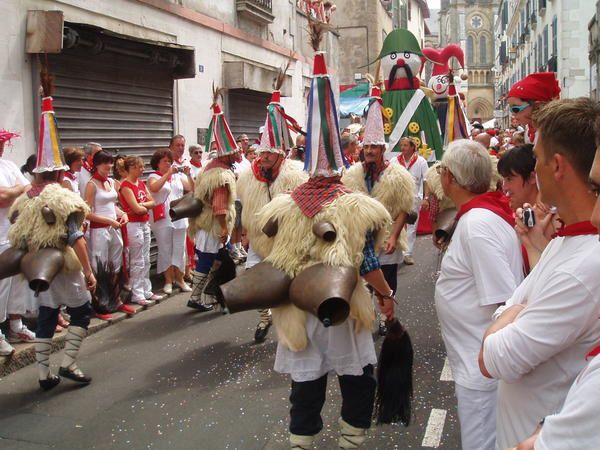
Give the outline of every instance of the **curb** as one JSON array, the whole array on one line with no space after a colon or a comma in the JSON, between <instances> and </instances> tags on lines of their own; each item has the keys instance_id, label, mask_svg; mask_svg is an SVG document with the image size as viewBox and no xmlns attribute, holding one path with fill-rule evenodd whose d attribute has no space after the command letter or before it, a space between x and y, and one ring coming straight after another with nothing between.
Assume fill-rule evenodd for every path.
<instances>
[{"instance_id":1,"label":"curb","mask_svg":"<svg viewBox=\"0 0 600 450\"><path fill-rule=\"evenodd\" d=\"M35 357L35 343L20 343L18 344L13 344L15 351L11 356L7 357L0 356L0 380L8 375L36 362ZM92 316L88 330L88 336L108 327L116 325L126 319L137 316L141 312L154 306L149 307L133 304L128 304L136 310L135 315L128 315L122 312L118 312L112 313L112 319L108 320L102 320ZM53 336L53 342L52 353L58 352L65 346L66 329L58 333ZM181 292L179 289L174 289L172 294L163 300L155 304L163 303Z\"/></svg>"}]
</instances>

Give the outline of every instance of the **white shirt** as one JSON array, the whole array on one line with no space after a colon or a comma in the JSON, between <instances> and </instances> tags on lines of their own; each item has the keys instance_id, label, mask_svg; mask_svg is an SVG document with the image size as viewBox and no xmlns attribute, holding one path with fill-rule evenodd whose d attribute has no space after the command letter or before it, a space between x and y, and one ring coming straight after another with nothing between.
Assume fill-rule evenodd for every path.
<instances>
[{"instance_id":1,"label":"white shirt","mask_svg":"<svg viewBox=\"0 0 600 450\"><path fill-rule=\"evenodd\" d=\"M426 160L422 156L418 155L416 161L411 167L405 166L415 181L416 189L416 198L422 201L423 197L425 175L429 167ZM402 158L402 154L399 154L391 160L391 164L401 164L398 160L399 157Z\"/></svg>"},{"instance_id":2,"label":"white shirt","mask_svg":"<svg viewBox=\"0 0 600 450\"><path fill-rule=\"evenodd\" d=\"M0 187L7 188L11 188L19 184L24 186L30 184L28 180L23 175L17 166L11 161L1 158L0 159ZM0 208L0 246L8 244L8 231L10 226L10 222L8 218L8 215L10 207L3 208Z\"/></svg>"},{"instance_id":3,"label":"white shirt","mask_svg":"<svg viewBox=\"0 0 600 450\"><path fill-rule=\"evenodd\" d=\"M92 174L84 167L82 167L80 171L77 175L77 179L79 184L79 193L84 200L85 198L85 193L88 182L92 179Z\"/></svg>"},{"instance_id":4,"label":"white shirt","mask_svg":"<svg viewBox=\"0 0 600 450\"><path fill-rule=\"evenodd\" d=\"M251 162L244 156L246 155L242 155L242 159L239 163L237 162L233 164L233 168L234 172L236 175L242 172L244 169L251 168Z\"/></svg>"},{"instance_id":5,"label":"white shirt","mask_svg":"<svg viewBox=\"0 0 600 450\"><path fill-rule=\"evenodd\" d=\"M480 372L478 364L478 357L484 332L492 322L492 315L498 304L507 301L523 278L523 271L521 246L514 230L505 220L487 209L475 208L464 214L459 221L449 246L442 261L440 276L436 284L435 295L436 309L452 372L456 383L466 388L477 390L494 390L497 382L483 376Z\"/></svg>"},{"instance_id":6,"label":"white shirt","mask_svg":"<svg viewBox=\"0 0 600 450\"><path fill-rule=\"evenodd\" d=\"M184 190L183 179L188 177L184 172L179 172L171 176L171 191L169 197L169 202L179 199L184 196L185 192ZM188 224L188 219L184 218L172 222L173 227L176 229L183 229L187 228ZM173 165L179 168L187 167L191 166L187 159L183 158L180 163L173 161Z\"/></svg>"},{"instance_id":7,"label":"white shirt","mask_svg":"<svg viewBox=\"0 0 600 450\"><path fill-rule=\"evenodd\" d=\"M581 372L568 392L564 405L558 414L547 416L541 432L534 446L535 450L597 450L600 445L600 429L598 419L598 414L600 410L600 356L596 356L591 360L586 368Z\"/></svg>"},{"instance_id":8,"label":"white shirt","mask_svg":"<svg viewBox=\"0 0 600 450\"><path fill-rule=\"evenodd\" d=\"M600 339L600 243L597 235L555 237L546 248L536 266L510 299L510 304L527 303L526 307L512 324L489 336L484 343L484 360L486 368L493 377L501 380L498 390L498 416L497 448L513 447L531 434L543 417L559 411L571 385L585 364L584 356Z\"/></svg>"},{"instance_id":9,"label":"white shirt","mask_svg":"<svg viewBox=\"0 0 600 450\"><path fill-rule=\"evenodd\" d=\"M150 209L150 223L153 230L160 229L167 227L173 227L169 213L170 205L171 183L172 182L166 181L160 189L156 192L150 192L157 206L163 204L165 208L165 217L157 222L154 221L154 211ZM153 173L149 175L148 179L158 180L162 177L156 173Z\"/></svg>"}]
</instances>

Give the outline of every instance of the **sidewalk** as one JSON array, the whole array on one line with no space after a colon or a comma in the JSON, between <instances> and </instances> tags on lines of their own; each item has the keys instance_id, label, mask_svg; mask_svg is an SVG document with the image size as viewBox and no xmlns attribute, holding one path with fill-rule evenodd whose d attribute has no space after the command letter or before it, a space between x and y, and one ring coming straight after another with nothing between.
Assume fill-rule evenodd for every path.
<instances>
[{"instance_id":1,"label":"sidewalk","mask_svg":"<svg viewBox=\"0 0 600 450\"><path fill-rule=\"evenodd\" d=\"M0 380L4 377L30 364L35 363L35 349L33 343L22 343L18 344L13 344L15 351L12 356L6 357L0 356ZM136 316L152 306L146 307L131 303L129 305L135 309L136 313L131 315L121 312L112 313L112 320L102 320L95 317L92 318L88 329L88 336L110 326L114 326L128 318ZM53 336L53 345L52 354L64 348L67 331L66 329L58 333ZM181 292L178 288L174 288L172 294L156 304L164 302L179 295Z\"/></svg>"}]
</instances>

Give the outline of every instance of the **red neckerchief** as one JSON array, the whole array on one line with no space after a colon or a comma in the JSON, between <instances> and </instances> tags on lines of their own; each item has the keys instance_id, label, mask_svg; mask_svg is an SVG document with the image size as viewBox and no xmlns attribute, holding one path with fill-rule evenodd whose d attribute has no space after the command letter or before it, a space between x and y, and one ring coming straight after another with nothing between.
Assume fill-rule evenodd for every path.
<instances>
[{"instance_id":1,"label":"red neckerchief","mask_svg":"<svg viewBox=\"0 0 600 450\"><path fill-rule=\"evenodd\" d=\"M69 170L70 171L65 171L64 175L71 180L76 180L76 174Z\"/></svg>"},{"instance_id":2,"label":"red neckerchief","mask_svg":"<svg viewBox=\"0 0 600 450\"><path fill-rule=\"evenodd\" d=\"M90 157L86 158L88 159L83 160L83 166L87 171L91 173L92 171L93 165L92 167L92 162L90 159Z\"/></svg>"},{"instance_id":3,"label":"red neckerchief","mask_svg":"<svg viewBox=\"0 0 600 450\"><path fill-rule=\"evenodd\" d=\"M95 171L92 176L92 178L97 180L102 183L103 186L104 184L104 183L108 181L108 177L103 176L96 171Z\"/></svg>"},{"instance_id":4,"label":"red neckerchief","mask_svg":"<svg viewBox=\"0 0 600 450\"><path fill-rule=\"evenodd\" d=\"M190 159L190 164L195 167L198 168L202 168L202 166L201 162L197 162L192 159L191 161Z\"/></svg>"},{"instance_id":5,"label":"red neckerchief","mask_svg":"<svg viewBox=\"0 0 600 450\"><path fill-rule=\"evenodd\" d=\"M386 91L387 90L415 90L420 88L420 83L418 78L414 77L411 81L407 78L396 78L390 86L389 80L384 81Z\"/></svg>"},{"instance_id":6,"label":"red neckerchief","mask_svg":"<svg viewBox=\"0 0 600 450\"><path fill-rule=\"evenodd\" d=\"M528 135L529 139L532 144L535 142L535 137L536 131L534 127L532 126L528 126Z\"/></svg>"},{"instance_id":7,"label":"red neckerchief","mask_svg":"<svg viewBox=\"0 0 600 450\"><path fill-rule=\"evenodd\" d=\"M515 220L513 211L510 207L508 198L501 192L488 192L477 196L461 206L456 216L457 221L466 213L472 209L477 208L487 209L500 217L513 227L515 226Z\"/></svg>"},{"instance_id":8,"label":"red neckerchief","mask_svg":"<svg viewBox=\"0 0 600 450\"><path fill-rule=\"evenodd\" d=\"M414 152L409 161L408 164L406 162L402 153L399 154L397 158L398 162L404 167L408 170L410 170L412 166L417 162L418 156L417 152Z\"/></svg>"},{"instance_id":9,"label":"red neckerchief","mask_svg":"<svg viewBox=\"0 0 600 450\"><path fill-rule=\"evenodd\" d=\"M30 198L34 198L40 195L40 194L44 189L47 186L54 183L55 182L42 182L44 183L36 184L32 184L32 187L28 190L27 195Z\"/></svg>"},{"instance_id":10,"label":"red neckerchief","mask_svg":"<svg viewBox=\"0 0 600 450\"><path fill-rule=\"evenodd\" d=\"M588 353L586 355L586 359L594 357L600 354L600 345L599 345L594 348Z\"/></svg>"},{"instance_id":11,"label":"red neckerchief","mask_svg":"<svg viewBox=\"0 0 600 450\"><path fill-rule=\"evenodd\" d=\"M598 229L589 221L584 221L565 226L559 228L553 236L554 237L563 237L585 235L598 235Z\"/></svg>"},{"instance_id":12,"label":"red neckerchief","mask_svg":"<svg viewBox=\"0 0 600 450\"><path fill-rule=\"evenodd\" d=\"M158 170L154 172L156 174L161 177L164 175L159 171ZM171 182L171 175L169 175L169 177L167 179L168 182Z\"/></svg>"},{"instance_id":13,"label":"red neckerchief","mask_svg":"<svg viewBox=\"0 0 600 450\"><path fill-rule=\"evenodd\" d=\"M345 154L346 161L351 165L352 165L356 162L357 162L355 158L352 154Z\"/></svg>"},{"instance_id":14,"label":"red neckerchief","mask_svg":"<svg viewBox=\"0 0 600 450\"><path fill-rule=\"evenodd\" d=\"M370 176L373 183L377 182L383 172L389 165L389 161L383 160L379 163L372 164L370 163L362 162L363 166L363 169L365 176Z\"/></svg>"},{"instance_id":15,"label":"red neckerchief","mask_svg":"<svg viewBox=\"0 0 600 450\"><path fill-rule=\"evenodd\" d=\"M337 176L335 177L315 177L311 178L305 183L297 187L291 194L292 198L306 217L311 218L315 216L324 206L339 197L352 191L341 183L341 177Z\"/></svg>"},{"instance_id":16,"label":"red neckerchief","mask_svg":"<svg viewBox=\"0 0 600 450\"><path fill-rule=\"evenodd\" d=\"M281 165L281 161L274 166L270 176L267 176L266 172L262 169L259 163L259 158L257 158L252 161L251 166L253 173L255 177L258 181L263 182L269 184L275 181L275 180L279 174L279 172Z\"/></svg>"}]
</instances>

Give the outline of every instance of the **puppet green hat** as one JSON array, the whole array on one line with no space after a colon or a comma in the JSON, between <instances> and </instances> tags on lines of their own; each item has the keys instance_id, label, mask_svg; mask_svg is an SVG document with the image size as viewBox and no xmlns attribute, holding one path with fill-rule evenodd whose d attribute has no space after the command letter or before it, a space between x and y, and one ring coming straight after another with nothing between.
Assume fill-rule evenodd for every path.
<instances>
[{"instance_id":1,"label":"puppet green hat","mask_svg":"<svg viewBox=\"0 0 600 450\"><path fill-rule=\"evenodd\" d=\"M369 63L369 65L392 53L408 52L423 56L420 46L417 39L409 30L403 29L396 29L387 35L385 39L381 50L377 58L373 61Z\"/></svg>"}]
</instances>

